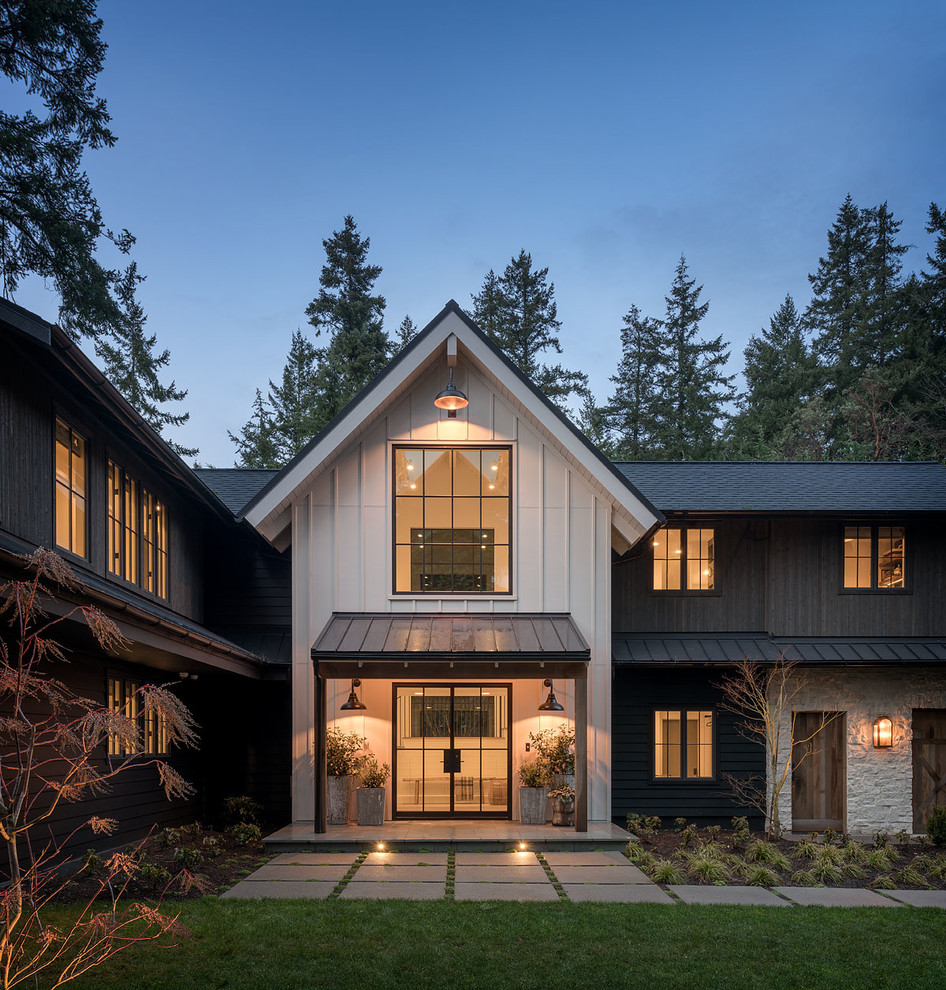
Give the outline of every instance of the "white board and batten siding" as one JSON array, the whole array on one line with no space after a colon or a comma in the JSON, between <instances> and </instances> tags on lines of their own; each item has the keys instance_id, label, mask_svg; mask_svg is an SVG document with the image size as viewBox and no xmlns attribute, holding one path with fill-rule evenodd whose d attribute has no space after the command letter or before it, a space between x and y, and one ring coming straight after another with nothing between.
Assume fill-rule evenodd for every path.
<instances>
[{"instance_id":1,"label":"white board and batten siding","mask_svg":"<svg viewBox=\"0 0 946 990\"><path fill-rule=\"evenodd\" d=\"M422 373L382 416L373 420L332 459L317 467L304 494L297 494L292 503L293 625L294 819L307 820L313 816L313 690L310 648L334 611L569 612L590 645L592 655L589 682L589 819L605 820L609 818L610 708L610 571L612 504L605 492L534 419L462 357L455 371L456 385L469 396L470 404L453 421L433 406L432 399L443 386L444 365ZM393 590L393 447L405 443L512 445L512 587L509 595L468 596L394 595ZM352 727L368 735L380 759L390 762L391 682L364 682L360 693L369 706L367 713L352 713ZM554 722L536 713L541 681L514 684L513 763L521 762L529 732ZM329 684L330 721L349 690L348 682ZM559 682L555 689L573 711L572 686Z\"/></svg>"}]
</instances>

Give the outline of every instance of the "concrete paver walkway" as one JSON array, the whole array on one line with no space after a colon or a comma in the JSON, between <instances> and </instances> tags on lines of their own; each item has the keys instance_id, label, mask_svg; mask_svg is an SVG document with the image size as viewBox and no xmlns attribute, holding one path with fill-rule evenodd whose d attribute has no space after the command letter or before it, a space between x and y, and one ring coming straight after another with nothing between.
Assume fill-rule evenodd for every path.
<instances>
[{"instance_id":1,"label":"concrete paver walkway","mask_svg":"<svg viewBox=\"0 0 946 990\"><path fill-rule=\"evenodd\" d=\"M850 888L775 887L672 885L663 890L617 851L533 851L474 852L297 852L280 854L221 896L225 898L325 898L437 900L452 895L455 900L548 901L566 900L611 903L744 904L774 906L871 906L882 907L933 906L946 909L946 891L874 891Z\"/></svg>"}]
</instances>

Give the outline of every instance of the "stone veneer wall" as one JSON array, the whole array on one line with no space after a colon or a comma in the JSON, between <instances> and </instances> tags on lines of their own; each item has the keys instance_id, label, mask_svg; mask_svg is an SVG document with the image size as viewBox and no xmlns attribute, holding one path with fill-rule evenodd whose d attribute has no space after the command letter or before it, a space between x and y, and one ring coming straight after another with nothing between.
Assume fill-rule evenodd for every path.
<instances>
[{"instance_id":1,"label":"stone veneer wall","mask_svg":"<svg viewBox=\"0 0 946 990\"><path fill-rule=\"evenodd\" d=\"M860 667L797 671L799 689L792 706L795 711L846 711L846 827L848 832L873 834L882 830L894 833L902 829L913 833L912 798L912 708L946 708L946 671L909 668L876 668ZM887 715L893 720L893 745L888 749L874 749L872 736L873 722L880 715ZM783 827L788 831L791 821L791 782L789 777L780 795L779 812ZM789 739L789 712L783 719L782 738Z\"/></svg>"}]
</instances>

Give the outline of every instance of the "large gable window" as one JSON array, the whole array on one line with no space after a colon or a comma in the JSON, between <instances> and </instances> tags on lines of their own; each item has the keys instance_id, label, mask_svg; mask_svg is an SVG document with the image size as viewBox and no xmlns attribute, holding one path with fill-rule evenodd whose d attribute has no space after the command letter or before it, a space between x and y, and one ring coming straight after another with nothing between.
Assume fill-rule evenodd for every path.
<instances>
[{"instance_id":1,"label":"large gable window","mask_svg":"<svg viewBox=\"0 0 946 990\"><path fill-rule=\"evenodd\" d=\"M395 530L394 551L394 591L402 593L509 593L511 571L510 546L511 517L510 448L484 447L445 448L441 447L395 447L394 452L394 498Z\"/></svg>"}]
</instances>

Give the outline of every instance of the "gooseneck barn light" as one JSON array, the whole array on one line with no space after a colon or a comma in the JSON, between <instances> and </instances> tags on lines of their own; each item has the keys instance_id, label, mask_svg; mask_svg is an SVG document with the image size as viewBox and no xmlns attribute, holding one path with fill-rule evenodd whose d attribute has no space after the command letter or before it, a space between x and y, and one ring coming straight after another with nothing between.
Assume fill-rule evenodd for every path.
<instances>
[{"instance_id":1,"label":"gooseneck barn light","mask_svg":"<svg viewBox=\"0 0 946 990\"><path fill-rule=\"evenodd\" d=\"M357 710L366 710L367 706L357 698L355 689L361 686L361 680L356 678L351 681L351 690L348 700L340 706L340 710L344 711Z\"/></svg>"},{"instance_id":2,"label":"gooseneck barn light","mask_svg":"<svg viewBox=\"0 0 946 990\"><path fill-rule=\"evenodd\" d=\"M469 406L469 400L463 392L456 388L454 381L453 370L451 366L447 387L434 398L434 406L448 411L448 418L455 418L457 410Z\"/></svg>"},{"instance_id":3,"label":"gooseneck barn light","mask_svg":"<svg viewBox=\"0 0 946 990\"><path fill-rule=\"evenodd\" d=\"M558 702L554 694L554 688L551 680L546 678L543 685L549 688L549 693L546 701L538 706L538 711L563 711L564 709L562 704Z\"/></svg>"}]
</instances>

